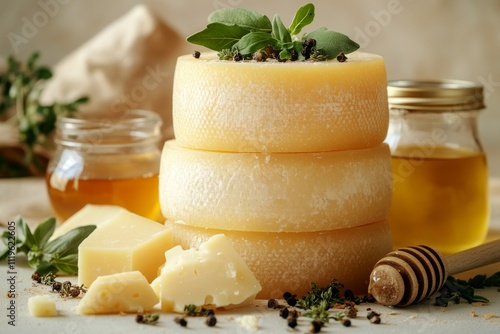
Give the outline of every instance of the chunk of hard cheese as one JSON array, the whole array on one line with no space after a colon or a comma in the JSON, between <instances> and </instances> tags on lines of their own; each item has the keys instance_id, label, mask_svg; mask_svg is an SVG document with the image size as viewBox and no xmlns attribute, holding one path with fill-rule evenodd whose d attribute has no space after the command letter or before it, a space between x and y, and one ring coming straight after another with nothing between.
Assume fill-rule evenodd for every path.
<instances>
[{"instance_id":1,"label":"chunk of hard cheese","mask_svg":"<svg viewBox=\"0 0 500 334\"><path fill-rule=\"evenodd\" d=\"M48 295L37 295L29 298L28 301L28 307L29 313L33 316L38 317L42 317L57 316L57 310L52 296Z\"/></svg>"},{"instance_id":2,"label":"chunk of hard cheese","mask_svg":"<svg viewBox=\"0 0 500 334\"><path fill-rule=\"evenodd\" d=\"M301 296L311 289L309 285L313 282L321 286L325 286L330 283L332 279L337 279L344 284L346 288L360 294L367 294L368 282L371 270L376 262L392 249L391 238L388 221L383 221L352 228L318 232L284 233L275 233L227 231L199 228L165 222L173 228L174 242L185 248L197 247L214 235L224 233L235 249L255 275L262 286L262 290L256 297L262 299L275 298L283 295L286 290Z\"/></svg>"},{"instance_id":3,"label":"chunk of hard cheese","mask_svg":"<svg viewBox=\"0 0 500 334\"><path fill-rule=\"evenodd\" d=\"M110 314L122 312L130 313L135 312L142 312L151 310L159 301L156 295L146 279L139 271L132 271L98 277L82 298L76 310L79 314Z\"/></svg>"},{"instance_id":4,"label":"chunk of hard cheese","mask_svg":"<svg viewBox=\"0 0 500 334\"><path fill-rule=\"evenodd\" d=\"M74 214L69 218L62 224L56 228L50 239L54 239L64 234L73 229L81 226L90 225L95 225L98 227L103 223L111 219L118 214L127 210L119 206L111 205L102 205L88 204Z\"/></svg>"},{"instance_id":5,"label":"chunk of hard cheese","mask_svg":"<svg viewBox=\"0 0 500 334\"><path fill-rule=\"evenodd\" d=\"M355 52L348 55L348 61L341 63L335 60L316 62L292 62L280 63L276 61L259 62L251 61L240 62L220 61L215 53L203 53L198 60L189 55L179 57L175 68L173 99L173 122L175 137L184 146L195 149L240 152L315 152L369 147L381 144L386 135L389 119L385 67L383 58L373 54Z\"/></svg>"},{"instance_id":6,"label":"chunk of hard cheese","mask_svg":"<svg viewBox=\"0 0 500 334\"><path fill-rule=\"evenodd\" d=\"M167 141L164 146L160 170L160 203L164 217L168 220L193 226L226 230L269 232L305 232L329 230L352 227L386 219L390 207L392 194L392 181L390 152L388 146L384 144L365 149L314 153L289 153L275 154L214 152L182 148L176 141Z\"/></svg>"},{"instance_id":7,"label":"chunk of hard cheese","mask_svg":"<svg viewBox=\"0 0 500 334\"><path fill-rule=\"evenodd\" d=\"M164 253L173 246L171 229L153 221L130 212L126 211L117 214L104 223L80 244L78 251L78 276L79 284L83 284L88 287L99 276L138 270L151 282L157 276L158 267L164 263Z\"/></svg>"},{"instance_id":8,"label":"chunk of hard cheese","mask_svg":"<svg viewBox=\"0 0 500 334\"><path fill-rule=\"evenodd\" d=\"M253 300L261 287L255 276L224 235L220 234L213 236L205 242L198 245L200 250L192 249L184 250L178 245L165 253L166 261L161 273L161 308L165 311L183 312L185 305L192 304L199 306L204 305L213 305L217 307L230 307L243 305Z\"/></svg>"}]
</instances>

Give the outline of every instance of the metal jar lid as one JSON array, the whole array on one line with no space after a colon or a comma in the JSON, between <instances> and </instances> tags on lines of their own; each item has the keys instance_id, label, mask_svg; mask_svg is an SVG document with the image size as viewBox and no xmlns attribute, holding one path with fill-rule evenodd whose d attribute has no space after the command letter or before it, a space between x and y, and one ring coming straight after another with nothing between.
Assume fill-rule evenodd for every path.
<instances>
[{"instance_id":1,"label":"metal jar lid","mask_svg":"<svg viewBox=\"0 0 500 334\"><path fill-rule=\"evenodd\" d=\"M485 106L483 102L483 87L472 82L457 80L396 80L392 81L388 81L388 99L390 108L401 109L412 111L429 112L462 111L483 109Z\"/></svg>"}]
</instances>

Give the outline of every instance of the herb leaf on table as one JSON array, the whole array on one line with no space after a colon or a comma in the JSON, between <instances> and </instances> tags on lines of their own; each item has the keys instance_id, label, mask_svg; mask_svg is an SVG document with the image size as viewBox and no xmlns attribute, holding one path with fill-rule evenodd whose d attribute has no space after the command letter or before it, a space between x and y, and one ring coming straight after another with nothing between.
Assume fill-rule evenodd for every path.
<instances>
[{"instance_id":1,"label":"herb leaf on table","mask_svg":"<svg viewBox=\"0 0 500 334\"><path fill-rule=\"evenodd\" d=\"M24 253L27 257L29 265L34 268L40 275L44 275L50 272L61 272L72 275L78 273L78 247L82 241L90 235L95 230L96 226L92 225L82 226L69 231L65 234L53 240L49 241L55 230L55 226L56 222L54 218L50 218L38 225L33 232L21 216L15 219L16 232L15 245L16 250L14 255L8 244L12 241L12 234L6 231L0 236L0 261L4 260L17 254Z\"/></svg>"}]
</instances>

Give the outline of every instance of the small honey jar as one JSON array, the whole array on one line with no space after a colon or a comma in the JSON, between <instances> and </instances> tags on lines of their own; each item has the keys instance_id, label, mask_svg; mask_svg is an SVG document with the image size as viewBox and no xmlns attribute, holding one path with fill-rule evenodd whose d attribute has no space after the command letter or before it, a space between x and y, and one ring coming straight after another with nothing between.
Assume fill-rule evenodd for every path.
<instances>
[{"instance_id":1,"label":"small honey jar","mask_svg":"<svg viewBox=\"0 0 500 334\"><path fill-rule=\"evenodd\" d=\"M454 253L481 244L486 237L489 222L488 176L487 161L480 142L477 125L479 110L484 108L482 87L470 82L454 80L432 81L389 81L388 90L390 113L390 124L386 142L391 147L393 180L393 202L388 219L390 223L394 248L423 244L434 247L444 253Z\"/></svg>"},{"instance_id":2,"label":"small honey jar","mask_svg":"<svg viewBox=\"0 0 500 334\"><path fill-rule=\"evenodd\" d=\"M51 204L57 219L63 222L87 204L108 204L121 206L142 216L158 221L162 220L159 204L158 177L161 152L158 146L161 135L161 117L153 112L141 110L127 110L118 118L107 119L100 114L84 114L73 117L58 117L55 139L57 149L47 168L46 183Z\"/></svg>"}]
</instances>

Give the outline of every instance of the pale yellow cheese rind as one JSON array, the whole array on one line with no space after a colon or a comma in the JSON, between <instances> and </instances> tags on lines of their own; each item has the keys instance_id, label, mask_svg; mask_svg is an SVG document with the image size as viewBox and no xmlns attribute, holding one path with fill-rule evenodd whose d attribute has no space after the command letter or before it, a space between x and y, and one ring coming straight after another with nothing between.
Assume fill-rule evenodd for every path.
<instances>
[{"instance_id":1,"label":"pale yellow cheese rind","mask_svg":"<svg viewBox=\"0 0 500 334\"><path fill-rule=\"evenodd\" d=\"M179 245L165 252L166 261L161 273L161 307L163 311L183 312L185 305L193 304L198 306L209 305L218 308L224 307L226 308L245 305L254 300L257 293L261 290L261 286L253 273L245 262L235 250L230 241L222 234L212 236L207 240L194 248L183 250Z\"/></svg>"},{"instance_id":2,"label":"pale yellow cheese rind","mask_svg":"<svg viewBox=\"0 0 500 334\"><path fill-rule=\"evenodd\" d=\"M29 298L28 301L28 308L30 315L37 317L48 317L57 316L58 314L55 303L52 296L48 295L37 295Z\"/></svg>"},{"instance_id":3,"label":"pale yellow cheese rind","mask_svg":"<svg viewBox=\"0 0 500 334\"><path fill-rule=\"evenodd\" d=\"M177 141L166 141L163 150L160 171L160 205L164 216L168 220L192 226L225 230L269 232L309 232L348 228L386 219L391 204L392 190L390 152L386 143L371 148L343 151L292 154L235 153L192 150L181 147Z\"/></svg>"},{"instance_id":4,"label":"pale yellow cheese rind","mask_svg":"<svg viewBox=\"0 0 500 334\"><path fill-rule=\"evenodd\" d=\"M159 301L155 293L144 276L138 271L127 272L108 275L98 277L82 298L78 305L76 312L82 314L114 314L122 312L129 313L141 313L151 310Z\"/></svg>"},{"instance_id":5,"label":"pale yellow cheese rind","mask_svg":"<svg viewBox=\"0 0 500 334\"><path fill-rule=\"evenodd\" d=\"M157 276L157 270L165 261L164 255L165 251L173 247L171 230L163 225L125 210L103 224L81 243L78 250L78 281L85 286L91 286L92 282L99 276L131 271L140 271L150 283Z\"/></svg>"},{"instance_id":6,"label":"pale yellow cheese rind","mask_svg":"<svg viewBox=\"0 0 500 334\"><path fill-rule=\"evenodd\" d=\"M62 224L57 227L54 232L50 239L55 239L76 228L87 225L95 225L98 227L103 223L109 220L115 216L122 212L127 211L125 208L119 206L111 205L102 205L88 204L78 211L69 218Z\"/></svg>"},{"instance_id":7,"label":"pale yellow cheese rind","mask_svg":"<svg viewBox=\"0 0 500 334\"><path fill-rule=\"evenodd\" d=\"M260 299L279 298L287 291L301 296L311 289L309 285L313 282L321 286L325 286L330 283L332 279L336 279L343 283L346 289L350 289L359 294L367 293L368 284L370 273L375 263L392 249L391 238L388 221L374 223L352 228L320 232L284 233L272 233L227 231L199 228L166 222L166 225L173 228L174 242L184 248L197 247L214 235L223 233L254 274L262 287L262 291L256 297Z\"/></svg>"},{"instance_id":8,"label":"pale yellow cheese rind","mask_svg":"<svg viewBox=\"0 0 500 334\"><path fill-rule=\"evenodd\" d=\"M219 61L215 53L209 52L196 59L190 55L178 57L174 78L173 101L173 123L175 136L181 145L195 149L240 152L314 152L371 147L382 143L386 135L388 124L388 109L385 65L382 57L372 54L357 52L348 55L348 61L341 63L335 60L320 62L293 62L279 63L275 61L260 62L250 61L243 62Z\"/></svg>"}]
</instances>

